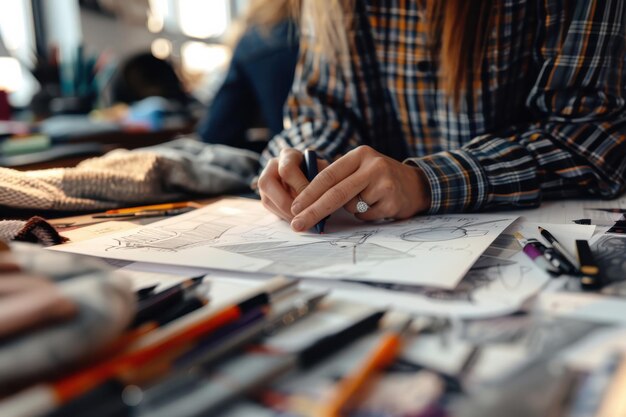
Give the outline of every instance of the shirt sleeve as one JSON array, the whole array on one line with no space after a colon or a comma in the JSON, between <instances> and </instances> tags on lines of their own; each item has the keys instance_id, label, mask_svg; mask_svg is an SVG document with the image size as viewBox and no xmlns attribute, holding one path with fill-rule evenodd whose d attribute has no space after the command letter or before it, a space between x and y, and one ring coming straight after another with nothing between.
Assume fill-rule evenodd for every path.
<instances>
[{"instance_id":1,"label":"shirt sleeve","mask_svg":"<svg viewBox=\"0 0 626 417\"><path fill-rule=\"evenodd\" d=\"M362 143L355 126L361 125L356 96L350 71L343 68L338 64L331 64L326 59L321 59L313 52L310 39L302 35L300 46L300 54L292 88L285 107L285 118L288 122L283 131L271 140L262 155L262 166L284 148L294 148L300 150L315 149L319 156L331 160Z\"/></svg>"},{"instance_id":2,"label":"shirt sleeve","mask_svg":"<svg viewBox=\"0 0 626 417\"><path fill-rule=\"evenodd\" d=\"M420 167L430 183L432 198L430 213L471 211L494 207L533 207L539 205L542 199L585 195L604 198L615 198L624 191L626 180L626 119L624 85L624 70L626 6L622 0L578 0L571 3L571 19L565 19L559 2L539 2L540 23L535 58L539 67L539 75L528 97L527 105L536 116L532 123L512 127L505 132L477 137L461 149L404 161Z\"/></svg>"}]
</instances>

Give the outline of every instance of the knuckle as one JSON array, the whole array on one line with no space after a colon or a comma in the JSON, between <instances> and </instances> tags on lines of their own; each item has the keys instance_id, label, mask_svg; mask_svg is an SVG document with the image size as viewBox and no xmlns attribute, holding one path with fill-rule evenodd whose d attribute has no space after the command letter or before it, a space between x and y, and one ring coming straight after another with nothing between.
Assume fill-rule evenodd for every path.
<instances>
[{"instance_id":1,"label":"knuckle","mask_svg":"<svg viewBox=\"0 0 626 417\"><path fill-rule=\"evenodd\" d=\"M293 166L286 161L282 160L278 165L277 169L278 173L281 178L285 178L289 176L290 172L292 172L292 170Z\"/></svg>"},{"instance_id":2,"label":"knuckle","mask_svg":"<svg viewBox=\"0 0 626 417\"><path fill-rule=\"evenodd\" d=\"M307 188L308 184L303 182L294 186L294 191L295 191L297 195L299 195L304 192L305 189Z\"/></svg>"},{"instance_id":3,"label":"knuckle","mask_svg":"<svg viewBox=\"0 0 626 417\"><path fill-rule=\"evenodd\" d=\"M324 186L329 187L333 185L337 182L337 177L335 173L332 169L327 168L321 172L320 172L316 178L316 180Z\"/></svg>"},{"instance_id":4,"label":"knuckle","mask_svg":"<svg viewBox=\"0 0 626 417\"><path fill-rule=\"evenodd\" d=\"M341 203L342 205L345 201L349 200L349 197L347 191L342 187L335 187L330 190L329 191L329 198L334 202L338 204Z\"/></svg>"},{"instance_id":5,"label":"knuckle","mask_svg":"<svg viewBox=\"0 0 626 417\"><path fill-rule=\"evenodd\" d=\"M269 180L269 175L264 171L261 175L258 180L258 186L260 190L264 190L269 184L267 183L271 180Z\"/></svg>"},{"instance_id":6,"label":"knuckle","mask_svg":"<svg viewBox=\"0 0 626 417\"><path fill-rule=\"evenodd\" d=\"M400 208L398 203L394 200L390 200L385 203L381 208L381 217L385 217L394 218L398 213Z\"/></svg>"},{"instance_id":7,"label":"knuckle","mask_svg":"<svg viewBox=\"0 0 626 417\"><path fill-rule=\"evenodd\" d=\"M361 145L355 149L355 152L359 155L365 156L370 155L374 152L374 149L368 145Z\"/></svg>"},{"instance_id":8,"label":"knuckle","mask_svg":"<svg viewBox=\"0 0 626 417\"><path fill-rule=\"evenodd\" d=\"M317 217L319 213L319 211L316 207L312 207L305 213L304 218L307 220L309 220Z\"/></svg>"},{"instance_id":9,"label":"knuckle","mask_svg":"<svg viewBox=\"0 0 626 417\"><path fill-rule=\"evenodd\" d=\"M386 169L388 165L387 161L384 157L380 156L376 156L378 157L373 158L371 162L371 168L377 170L384 170Z\"/></svg>"},{"instance_id":10,"label":"knuckle","mask_svg":"<svg viewBox=\"0 0 626 417\"><path fill-rule=\"evenodd\" d=\"M396 182L392 179L388 178L381 180L380 184L379 184L381 191L384 195L388 195L392 194L396 191L397 187L397 186Z\"/></svg>"},{"instance_id":11,"label":"knuckle","mask_svg":"<svg viewBox=\"0 0 626 417\"><path fill-rule=\"evenodd\" d=\"M292 161L297 158L301 156L300 152L292 148L284 148L280 150L279 159L282 161Z\"/></svg>"}]
</instances>

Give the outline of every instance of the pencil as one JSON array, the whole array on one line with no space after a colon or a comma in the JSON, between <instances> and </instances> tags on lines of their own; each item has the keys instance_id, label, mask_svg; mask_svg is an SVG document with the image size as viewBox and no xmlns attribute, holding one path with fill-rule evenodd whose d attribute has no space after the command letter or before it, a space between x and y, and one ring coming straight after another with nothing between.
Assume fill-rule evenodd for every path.
<instances>
[{"instance_id":1,"label":"pencil","mask_svg":"<svg viewBox=\"0 0 626 417\"><path fill-rule=\"evenodd\" d=\"M82 369L54 383L36 385L6 400L0 402L0 413L3 417L42 415L63 404L89 391L110 379L127 372L138 371L152 361L158 361L174 352L179 352L182 346L186 346L222 327L237 320L249 310L269 302L269 294L282 290L298 282L279 277L269 281L261 288L247 292L246 297L235 304L230 304L205 314L200 311L193 312L162 329L152 331L132 345L128 350L98 363L86 369Z\"/></svg>"},{"instance_id":2,"label":"pencil","mask_svg":"<svg viewBox=\"0 0 626 417\"><path fill-rule=\"evenodd\" d=\"M235 305L224 309L213 316L201 321L168 339L154 345L119 355L93 367L79 372L54 383L52 387L57 401L61 404L95 387L106 380L122 372L127 372L133 369L138 369L171 350L198 339L201 336L208 334L225 325L234 321L240 317L242 312L239 306Z\"/></svg>"},{"instance_id":3,"label":"pencil","mask_svg":"<svg viewBox=\"0 0 626 417\"><path fill-rule=\"evenodd\" d=\"M402 347L404 333L410 328L411 320L406 320L399 329L389 331L384 335L359 368L351 375L349 375L340 382L335 395L331 400L328 406L324 408L318 417L338 417L342 415L342 411L355 397L376 372L380 372L390 366L396 358Z\"/></svg>"},{"instance_id":4,"label":"pencil","mask_svg":"<svg viewBox=\"0 0 626 417\"><path fill-rule=\"evenodd\" d=\"M107 210L104 214L131 214L142 211L148 211L169 210L182 208L189 207L193 207L194 202L180 202L176 203L171 203L141 206L127 208Z\"/></svg>"}]
</instances>

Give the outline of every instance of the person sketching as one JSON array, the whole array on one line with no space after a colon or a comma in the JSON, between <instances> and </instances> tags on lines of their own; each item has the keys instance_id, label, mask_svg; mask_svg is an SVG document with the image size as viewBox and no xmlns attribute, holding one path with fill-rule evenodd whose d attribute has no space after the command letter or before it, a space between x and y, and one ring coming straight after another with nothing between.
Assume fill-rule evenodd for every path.
<instances>
[{"instance_id":1,"label":"person sketching","mask_svg":"<svg viewBox=\"0 0 626 417\"><path fill-rule=\"evenodd\" d=\"M198 125L197 132L204 142L222 144L261 152L267 145L267 136L263 140L251 141L248 137L248 129L255 127L267 127L270 138L283 130L283 107L290 90L298 57L298 32L294 21L290 17L289 0L252 0L241 22L245 29L238 41L234 50L233 57L223 84L217 93L203 120Z\"/></svg>"},{"instance_id":2,"label":"person sketching","mask_svg":"<svg viewBox=\"0 0 626 417\"><path fill-rule=\"evenodd\" d=\"M365 220L401 219L424 213L467 212L498 208L532 208L545 199L578 196L613 198L624 192L626 180L625 33L626 3L622 0L330 0L322 2L309 1L303 9L301 56L289 104L291 126L272 139L263 155L265 167L257 183L264 206L289 222L295 231L305 231L341 207ZM311 148L324 158L318 162L320 173L309 185L301 171L302 150Z\"/></svg>"}]
</instances>

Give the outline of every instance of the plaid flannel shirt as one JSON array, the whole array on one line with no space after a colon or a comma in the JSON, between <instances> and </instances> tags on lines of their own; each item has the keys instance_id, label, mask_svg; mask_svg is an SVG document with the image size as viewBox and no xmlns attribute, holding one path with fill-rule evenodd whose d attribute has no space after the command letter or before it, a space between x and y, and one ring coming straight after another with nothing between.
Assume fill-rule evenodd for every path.
<instances>
[{"instance_id":1,"label":"plaid flannel shirt","mask_svg":"<svg viewBox=\"0 0 626 417\"><path fill-rule=\"evenodd\" d=\"M486 51L479 73L473 75L469 90L457 111L440 87L438 77L438 61L429 42L422 0L356 0L355 26L348 34L350 49L350 71L341 71L339 67L315 58L306 35L302 35L300 60L286 111L291 123L281 134L272 139L264 154L265 159L276 155L282 147L313 148L330 160L364 143L394 158L419 167L427 176L432 196L431 213L472 211L496 207L535 207L544 199L585 195L607 198L616 197L624 191L626 180L626 72L624 67L626 6L624 0L570 0L569 13L565 13L564 0L495 0L494 24L487 36Z\"/></svg>"}]
</instances>

